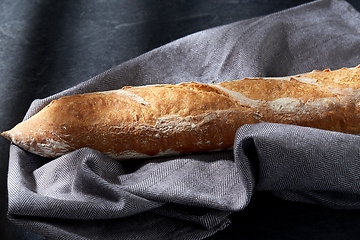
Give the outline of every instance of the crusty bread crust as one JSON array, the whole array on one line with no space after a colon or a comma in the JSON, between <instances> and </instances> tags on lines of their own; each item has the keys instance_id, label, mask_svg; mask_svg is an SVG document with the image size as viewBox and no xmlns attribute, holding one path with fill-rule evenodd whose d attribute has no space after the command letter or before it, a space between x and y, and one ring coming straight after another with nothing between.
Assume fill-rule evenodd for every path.
<instances>
[{"instance_id":1,"label":"crusty bread crust","mask_svg":"<svg viewBox=\"0 0 360 240\"><path fill-rule=\"evenodd\" d=\"M355 134L360 134L360 66L353 68L343 68L335 71L325 70L312 72L290 77L274 78L251 78L215 84L204 84L192 82L175 85L154 85L138 87L125 87L119 90L68 96L55 100L31 118L17 125L13 129L1 134L15 144L31 152L42 156L54 158L83 147L93 148L115 159L125 159L162 156L229 149L233 146L236 131L241 125L265 122L271 122L298 125Z\"/></svg>"}]
</instances>

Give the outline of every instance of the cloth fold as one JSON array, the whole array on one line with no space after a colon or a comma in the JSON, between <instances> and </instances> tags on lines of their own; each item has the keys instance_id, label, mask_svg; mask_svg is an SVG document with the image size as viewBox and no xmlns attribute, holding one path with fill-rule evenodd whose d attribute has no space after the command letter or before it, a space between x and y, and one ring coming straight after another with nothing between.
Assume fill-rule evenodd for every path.
<instances>
[{"instance_id":1,"label":"cloth fold","mask_svg":"<svg viewBox=\"0 0 360 240\"><path fill-rule=\"evenodd\" d=\"M203 239L227 227L230 223L228 216L235 211L240 211L246 207L255 191L270 191L283 199L306 202L334 208L359 208L359 136L286 125L265 123L244 126L238 130L233 152L229 151L207 153L188 156L118 162L92 149L84 148L53 160L40 157L27 152L14 145L11 146L8 178L9 206L8 216L14 222L50 239ZM273 76L285 76L306 72L315 69L350 67L360 64L360 14L345 1L337 0L321 0L270 15L238 22L192 34L121 64L83 83L47 98L34 101L24 119L30 117L54 99L71 94L117 89L127 85L138 85L164 83L174 84L182 82L194 81L208 83L239 79L246 77Z\"/></svg>"},{"instance_id":2,"label":"cloth fold","mask_svg":"<svg viewBox=\"0 0 360 240\"><path fill-rule=\"evenodd\" d=\"M360 209L360 203L360 157L360 136L304 127L267 123L252 125L245 125L238 130L235 142L235 157L237 163L243 163L245 158L253 168L253 174L256 181L255 191L269 191L284 199L311 203L333 208L346 209Z\"/></svg>"}]
</instances>

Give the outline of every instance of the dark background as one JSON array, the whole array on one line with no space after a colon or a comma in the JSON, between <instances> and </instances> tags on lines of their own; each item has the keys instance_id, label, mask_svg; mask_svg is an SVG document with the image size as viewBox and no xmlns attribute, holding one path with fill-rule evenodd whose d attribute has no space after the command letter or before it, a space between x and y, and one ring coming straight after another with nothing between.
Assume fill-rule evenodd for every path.
<instances>
[{"instance_id":1,"label":"dark background","mask_svg":"<svg viewBox=\"0 0 360 240\"><path fill-rule=\"evenodd\" d=\"M30 0L26 1L10 0L0 0L0 125L0 131L8 130L22 120L29 106L34 99L43 98L73 86L117 65L176 39L201 30L245 19L270 14L311 1L251 0L173 0L168 1L114 0ZM234 225L210 238L211 239L287 239L360 239L360 211L331 210L312 205L282 201L266 193L256 193L250 205L244 211L231 215ZM42 237L13 224L6 218L7 206L7 182L9 141L0 138L0 214L0 239L11 239L15 240L32 239L40 240ZM360 1L351 0L347 1L360 11Z\"/></svg>"}]
</instances>

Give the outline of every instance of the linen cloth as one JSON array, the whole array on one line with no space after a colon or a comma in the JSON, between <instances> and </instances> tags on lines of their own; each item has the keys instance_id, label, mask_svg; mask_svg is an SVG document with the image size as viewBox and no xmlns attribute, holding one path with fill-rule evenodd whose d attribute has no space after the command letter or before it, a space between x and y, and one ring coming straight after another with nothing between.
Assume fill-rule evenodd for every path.
<instances>
[{"instance_id":1,"label":"linen cloth","mask_svg":"<svg viewBox=\"0 0 360 240\"><path fill-rule=\"evenodd\" d=\"M359 150L360 140L358 136L287 125L265 123L254 125L246 125L238 130L234 145L234 150L175 157L118 162L92 149L84 148L53 160L36 156L11 144L8 181L9 205L8 216L14 222L50 239L203 239L229 226L228 216L235 211L240 211L246 207L255 191L270 191L277 196L286 200L307 202L333 208L348 209L360 208L360 171ZM113 68L79 85L44 99L34 101L25 117L29 118L52 100L67 95L117 89L127 85L137 85L187 82L192 81L211 83L260 76L274 77L298 74L316 69L350 67L360 64L360 14L345 1L337 0L321 0L266 16L250 19L196 33L170 43Z\"/></svg>"}]
</instances>

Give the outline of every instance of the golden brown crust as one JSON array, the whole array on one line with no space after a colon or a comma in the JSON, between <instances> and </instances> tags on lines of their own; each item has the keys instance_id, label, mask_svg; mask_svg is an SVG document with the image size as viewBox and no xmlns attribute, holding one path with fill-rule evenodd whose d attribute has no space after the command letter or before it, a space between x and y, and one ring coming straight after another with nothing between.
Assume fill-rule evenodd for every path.
<instances>
[{"instance_id":1,"label":"golden brown crust","mask_svg":"<svg viewBox=\"0 0 360 240\"><path fill-rule=\"evenodd\" d=\"M237 128L245 124L264 122L285 123L356 134L360 133L359 95L360 87L360 66L349 69L315 71L291 77L275 78L253 78L215 84L187 83L176 85L160 85L136 87L125 87L120 90L69 96L54 101L30 119L19 124L9 131L1 134L19 146L31 152L48 157L57 157L79 148L90 147L117 159L136 158L228 149L232 147Z\"/></svg>"}]
</instances>

